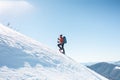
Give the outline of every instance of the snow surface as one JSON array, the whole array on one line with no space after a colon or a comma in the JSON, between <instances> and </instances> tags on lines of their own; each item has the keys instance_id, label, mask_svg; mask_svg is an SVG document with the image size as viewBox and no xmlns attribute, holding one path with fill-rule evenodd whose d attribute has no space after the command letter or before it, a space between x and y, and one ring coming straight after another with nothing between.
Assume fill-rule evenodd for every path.
<instances>
[{"instance_id":1,"label":"snow surface","mask_svg":"<svg viewBox=\"0 0 120 80\"><path fill-rule=\"evenodd\" d=\"M1 24L0 25L0 80L109 80L105 78L91 70L84 66L76 62L69 57L51 49L37 41L25 36L24 35L9 28Z\"/></svg>"},{"instance_id":2,"label":"snow surface","mask_svg":"<svg viewBox=\"0 0 120 80\"><path fill-rule=\"evenodd\" d=\"M120 66L117 66L113 69L119 69L120 71Z\"/></svg>"}]
</instances>

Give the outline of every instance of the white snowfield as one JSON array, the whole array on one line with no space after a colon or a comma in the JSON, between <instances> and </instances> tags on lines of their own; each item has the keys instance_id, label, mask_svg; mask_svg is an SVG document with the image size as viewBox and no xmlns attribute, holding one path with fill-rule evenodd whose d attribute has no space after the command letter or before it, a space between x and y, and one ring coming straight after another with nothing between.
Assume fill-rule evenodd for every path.
<instances>
[{"instance_id":1,"label":"white snowfield","mask_svg":"<svg viewBox=\"0 0 120 80\"><path fill-rule=\"evenodd\" d=\"M65 55L64 55L45 46L38 42L15 31L1 24L0 25L0 80L109 80L105 78L91 70L86 67L82 65L81 65Z\"/></svg>"}]
</instances>

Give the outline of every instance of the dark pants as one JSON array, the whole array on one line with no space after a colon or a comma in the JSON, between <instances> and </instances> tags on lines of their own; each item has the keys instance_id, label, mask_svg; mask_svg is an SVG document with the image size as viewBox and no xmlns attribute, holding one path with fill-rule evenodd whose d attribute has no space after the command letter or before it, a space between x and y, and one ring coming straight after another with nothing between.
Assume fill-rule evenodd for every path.
<instances>
[{"instance_id":1,"label":"dark pants","mask_svg":"<svg viewBox=\"0 0 120 80\"><path fill-rule=\"evenodd\" d=\"M59 49L60 51L63 50L62 53L65 54L64 45L65 44L58 44Z\"/></svg>"}]
</instances>

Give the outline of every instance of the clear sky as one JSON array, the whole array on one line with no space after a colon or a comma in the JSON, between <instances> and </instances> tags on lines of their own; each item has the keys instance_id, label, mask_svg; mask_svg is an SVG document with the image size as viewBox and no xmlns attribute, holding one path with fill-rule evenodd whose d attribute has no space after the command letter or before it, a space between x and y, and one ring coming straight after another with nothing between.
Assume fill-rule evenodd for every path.
<instances>
[{"instance_id":1,"label":"clear sky","mask_svg":"<svg viewBox=\"0 0 120 80\"><path fill-rule=\"evenodd\" d=\"M46 45L55 50L58 50L57 43L57 39L59 36L59 34L64 34L67 38L68 43L66 44L65 45L66 55L72 58L78 62L86 62L107 61L115 61L120 60L120 0L0 0L0 21L1 23L6 25L10 22L10 27L18 31L19 32L24 34Z\"/></svg>"}]
</instances>

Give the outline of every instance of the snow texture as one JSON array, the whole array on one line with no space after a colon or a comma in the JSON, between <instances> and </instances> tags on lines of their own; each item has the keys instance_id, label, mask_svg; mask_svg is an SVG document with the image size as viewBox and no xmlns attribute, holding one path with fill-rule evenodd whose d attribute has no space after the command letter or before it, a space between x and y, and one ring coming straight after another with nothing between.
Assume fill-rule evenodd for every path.
<instances>
[{"instance_id":1,"label":"snow texture","mask_svg":"<svg viewBox=\"0 0 120 80\"><path fill-rule=\"evenodd\" d=\"M76 62L69 57L51 49L37 41L25 36L24 35L9 28L1 24L0 25L0 80L109 80L105 78L91 70L84 66Z\"/></svg>"},{"instance_id":2,"label":"snow texture","mask_svg":"<svg viewBox=\"0 0 120 80\"><path fill-rule=\"evenodd\" d=\"M115 69L119 69L120 71L120 67L118 66L116 66Z\"/></svg>"}]
</instances>

